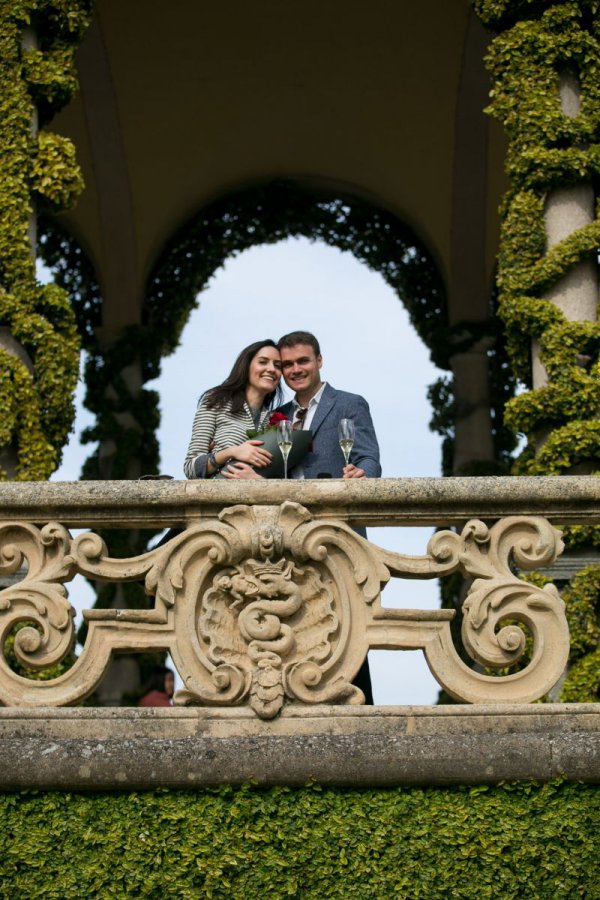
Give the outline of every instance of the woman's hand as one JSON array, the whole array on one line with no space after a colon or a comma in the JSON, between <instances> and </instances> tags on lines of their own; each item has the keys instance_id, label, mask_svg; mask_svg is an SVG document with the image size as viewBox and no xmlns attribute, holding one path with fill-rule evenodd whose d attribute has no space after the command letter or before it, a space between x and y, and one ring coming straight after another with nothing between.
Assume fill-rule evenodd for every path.
<instances>
[{"instance_id":1,"label":"woman's hand","mask_svg":"<svg viewBox=\"0 0 600 900\"><path fill-rule=\"evenodd\" d=\"M230 455L238 461L252 466L263 467L269 464L272 459L272 454L262 447L263 442L259 440L253 439L231 448L230 449Z\"/></svg>"},{"instance_id":2,"label":"woman's hand","mask_svg":"<svg viewBox=\"0 0 600 900\"><path fill-rule=\"evenodd\" d=\"M221 475L226 478L235 479L240 479L257 478L262 480L262 476L257 473L252 467L242 462L236 462L221 470Z\"/></svg>"}]
</instances>

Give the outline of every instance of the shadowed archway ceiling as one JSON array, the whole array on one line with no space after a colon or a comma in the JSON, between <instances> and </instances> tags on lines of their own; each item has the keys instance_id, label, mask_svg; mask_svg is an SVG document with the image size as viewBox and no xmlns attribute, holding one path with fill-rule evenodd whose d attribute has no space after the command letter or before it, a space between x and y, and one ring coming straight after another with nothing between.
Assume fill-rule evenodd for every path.
<instances>
[{"instance_id":1,"label":"shadowed archway ceiling","mask_svg":"<svg viewBox=\"0 0 600 900\"><path fill-rule=\"evenodd\" d=\"M94 20L78 53L81 94L51 125L75 140L87 187L76 208L63 218L87 251L97 271L104 297L103 323L111 330L138 321L146 278L167 238L194 212L217 197L247 185L280 177L297 177L309 183L327 183L383 206L410 224L436 257L447 286L453 321L486 319L498 229L496 212L503 186L504 143L498 128L482 112L489 90L482 60L487 39L466 0L378 0L368 5L361 0L292 3L270 0L255 4L233 0L220 4L183 0L97 0Z\"/></svg>"}]
</instances>

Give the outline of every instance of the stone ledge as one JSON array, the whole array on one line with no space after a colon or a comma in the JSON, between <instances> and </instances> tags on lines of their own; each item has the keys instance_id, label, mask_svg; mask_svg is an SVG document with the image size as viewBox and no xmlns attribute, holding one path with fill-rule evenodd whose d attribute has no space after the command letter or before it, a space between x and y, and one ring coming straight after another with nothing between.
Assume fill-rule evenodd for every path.
<instances>
[{"instance_id":1,"label":"stone ledge","mask_svg":"<svg viewBox=\"0 0 600 900\"><path fill-rule=\"evenodd\" d=\"M421 526L460 525L475 517L488 521L511 515L539 515L559 524L600 524L600 481L596 476L490 477L411 478L291 480L276 479L241 483L224 480L160 481L9 482L0 484L0 504L3 520L32 522L42 524L57 520L67 527L147 527L151 524L164 527L184 527L220 513L223 508L237 504L278 505L289 499L308 507L314 517L351 519L354 523L375 526L417 525Z\"/></svg>"},{"instance_id":2,"label":"stone ledge","mask_svg":"<svg viewBox=\"0 0 600 900\"><path fill-rule=\"evenodd\" d=\"M0 745L3 762L0 785L5 791L30 788L73 790L175 788L241 783L252 779L263 785L301 785L310 780L332 785L368 786L468 784L531 779L546 781L556 777L588 782L600 782L600 704L540 705L519 706L341 707L288 708L275 722L264 722L246 710L92 708L0 709Z\"/></svg>"}]
</instances>

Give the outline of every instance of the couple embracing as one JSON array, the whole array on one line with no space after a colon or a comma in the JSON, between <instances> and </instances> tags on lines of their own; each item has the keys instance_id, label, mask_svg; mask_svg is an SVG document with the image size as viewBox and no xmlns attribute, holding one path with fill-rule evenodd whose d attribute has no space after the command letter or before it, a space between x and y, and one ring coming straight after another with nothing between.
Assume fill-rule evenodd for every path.
<instances>
[{"instance_id":1,"label":"couple embracing","mask_svg":"<svg viewBox=\"0 0 600 900\"><path fill-rule=\"evenodd\" d=\"M277 344L271 340L255 342L240 353L227 379L221 384L205 392L200 399L194 420L192 434L184 464L186 478L210 478L218 475L231 479L263 477L259 470L268 466L272 458L259 436L250 439L247 434L262 431L282 415L292 421L294 429L310 430L313 441L301 461L291 469L291 478L341 477L345 478L380 477L379 448L367 402L359 395L337 390L321 379L322 357L317 339L310 332L296 331L282 337ZM339 445L338 426L341 419L352 419L355 427L355 440L347 466ZM281 407L281 376L295 394L294 399Z\"/></svg>"}]
</instances>

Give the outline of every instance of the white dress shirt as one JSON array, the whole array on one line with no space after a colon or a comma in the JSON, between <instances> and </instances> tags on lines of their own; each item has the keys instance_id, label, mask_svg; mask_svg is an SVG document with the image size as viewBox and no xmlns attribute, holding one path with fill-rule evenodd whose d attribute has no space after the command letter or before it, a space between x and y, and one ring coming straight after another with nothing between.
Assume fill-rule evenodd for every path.
<instances>
[{"instance_id":1,"label":"white dress shirt","mask_svg":"<svg viewBox=\"0 0 600 900\"><path fill-rule=\"evenodd\" d=\"M323 382L319 390L311 399L306 407L307 411L304 417L300 430L309 430L327 382ZM291 477L294 479L304 479L304 469L301 463L294 467ZM298 420L298 411L305 408L294 398L292 402L294 411L292 421L293 424Z\"/></svg>"}]
</instances>

